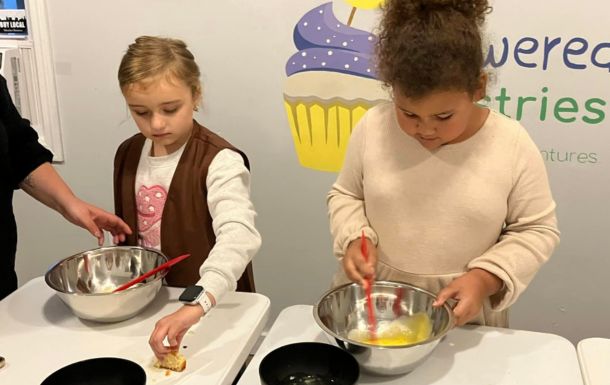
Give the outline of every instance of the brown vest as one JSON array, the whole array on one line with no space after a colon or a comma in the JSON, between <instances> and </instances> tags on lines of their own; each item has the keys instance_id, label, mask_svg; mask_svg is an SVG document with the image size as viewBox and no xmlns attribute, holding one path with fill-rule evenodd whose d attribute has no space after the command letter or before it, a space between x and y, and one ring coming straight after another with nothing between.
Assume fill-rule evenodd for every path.
<instances>
[{"instance_id":1,"label":"brown vest","mask_svg":"<svg viewBox=\"0 0 610 385\"><path fill-rule=\"evenodd\" d=\"M184 287L195 284L200 278L199 269L214 245L216 240L207 203L207 191L206 180L209 166L217 153L224 149L230 149L239 153L243 157L245 165L249 170L249 162L245 154L213 132L193 121L194 127L171 181L166 202L162 213L161 230L161 238L162 252L170 259L189 252L190 257L173 266L166 277L166 282L172 286ZM115 211L132 229L132 233L123 244L130 245L138 245L137 214L135 196L135 183L136 173L145 138L142 134L136 134L122 143L117 150L114 163L114 189ZM255 292L255 287L251 262L237 283L237 291Z\"/></svg>"}]
</instances>

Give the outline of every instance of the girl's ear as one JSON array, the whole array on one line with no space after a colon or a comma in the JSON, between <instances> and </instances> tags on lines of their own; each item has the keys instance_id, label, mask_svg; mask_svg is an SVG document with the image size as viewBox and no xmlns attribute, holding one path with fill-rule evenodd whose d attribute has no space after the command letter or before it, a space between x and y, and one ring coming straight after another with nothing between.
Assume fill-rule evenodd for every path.
<instances>
[{"instance_id":1,"label":"girl's ear","mask_svg":"<svg viewBox=\"0 0 610 385\"><path fill-rule=\"evenodd\" d=\"M488 75L484 72L482 72L479 78L479 83L473 94L473 102L477 102L484 98L486 95L486 90L488 79Z\"/></svg>"},{"instance_id":2,"label":"girl's ear","mask_svg":"<svg viewBox=\"0 0 610 385\"><path fill-rule=\"evenodd\" d=\"M194 111L198 111L200 106L202 102L202 90L200 84L195 91L194 89L193 95Z\"/></svg>"}]
</instances>

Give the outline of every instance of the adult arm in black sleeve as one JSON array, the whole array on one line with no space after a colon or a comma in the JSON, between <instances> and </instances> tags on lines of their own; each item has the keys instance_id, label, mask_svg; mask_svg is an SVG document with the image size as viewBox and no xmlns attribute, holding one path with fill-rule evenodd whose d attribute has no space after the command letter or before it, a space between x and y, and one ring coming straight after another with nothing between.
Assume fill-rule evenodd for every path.
<instances>
[{"instance_id":1,"label":"adult arm in black sleeve","mask_svg":"<svg viewBox=\"0 0 610 385\"><path fill-rule=\"evenodd\" d=\"M5 79L0 76L0 116L7 132L10 169L10 178L13 188L21 188L27 193L39 201L63 215L67 220L87 230L98 239L98 243L102 246L104 239L103 230L107 230L113 235L115 244L124 240L126 234L130 234L131 230L121 219L112 214L85 202L76 197L51 164L52 156L51 152L38 143L38 135L27 120L22 118L12 102Z\"/></svg>"}]
</instances>

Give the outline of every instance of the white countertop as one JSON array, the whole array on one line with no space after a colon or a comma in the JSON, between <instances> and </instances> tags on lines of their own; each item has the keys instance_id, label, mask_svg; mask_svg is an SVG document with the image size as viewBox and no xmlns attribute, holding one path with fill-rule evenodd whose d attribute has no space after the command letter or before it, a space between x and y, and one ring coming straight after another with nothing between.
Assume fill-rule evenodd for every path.
<instances>
[{"instance_id":1,"label":"white countertop","mask_svg":"<svg viewBox=\"0 0 610 385\"><path fill-rule=\"evenodd\" d=\"M165 370L152 367L154 356L148 344L148 338L157 320L182 306L176 299L183 289L163 287L156 298L144 311L133 318L119 323L104 324L81 320L74 315L46 284L42 276L27 283L0 303L0 355L6 358L6 366L0 370L0 385L39 384L55 370L74 362L90 358L109 356L124 358L137 362L146 370L148 385L177 384L231 384L264 327L269 313L269 298L259 294L233 292L227 294L215 308L186 334L183 340L181 352L187 357L187 369L180 373L171 372L168 377Z\"/></svg>"},{"instance_id":2,"label":"white countertop","mask_svg":"<svg viewBox=\"0 0 610 385\"><path fill-rule=\"evenodd\" d=\"M391 377L372 376L362 372L358 384L382 384L497 385L582 385L582 380L575 348L567 339L556 335L517 330L476 326L455 328L439 344L428 360L409 374ZM312 306L304 305L296 305L283 310L275 321L266 337L239 381L237 385L256 385L261 384L258 373L258 367L263 357L277 347L296 342L313 341L330 343L313 319Z\"/></svg>"},{"instance_id":3,"label":"white countertop","mask_svg":"<svg viewBox=\"0 0 610 385\"><path fill-rule=\"evenodd\" d=\"M583 378L585 385L606 385L610 384L610 339L602 338L588 338L579 342L577 346L577 351Z\"/></svg>"}]
</instances>

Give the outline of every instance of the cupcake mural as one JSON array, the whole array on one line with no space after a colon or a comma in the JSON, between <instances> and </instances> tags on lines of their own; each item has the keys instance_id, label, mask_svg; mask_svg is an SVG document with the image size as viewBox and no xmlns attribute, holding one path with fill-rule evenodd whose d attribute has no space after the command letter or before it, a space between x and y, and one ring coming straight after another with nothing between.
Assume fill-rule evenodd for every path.
<instances>
[{"instance_id":1,"label":"cupcake mural","mask_svg":"<svg viewBox=\"0 0 610 385\"><path fill-rule=\"evenodd\" d=\"M305 167L322 171L336 172L340 170L352 129L367 110L378 103L388 100L388 94L376 78L376 65L373 56L377 37L368 31L355 28L351 25L359 10L376 10L384 0L344 0L353 7L345 24L334 15L332 2L325 3L307 12L296 24L293 35L295 46L299 50L288 59L286 66L287 77L284 89L284 102L299 161Z\"/></svg>"}]
</instances>

